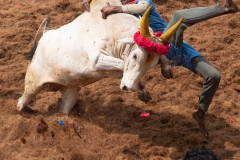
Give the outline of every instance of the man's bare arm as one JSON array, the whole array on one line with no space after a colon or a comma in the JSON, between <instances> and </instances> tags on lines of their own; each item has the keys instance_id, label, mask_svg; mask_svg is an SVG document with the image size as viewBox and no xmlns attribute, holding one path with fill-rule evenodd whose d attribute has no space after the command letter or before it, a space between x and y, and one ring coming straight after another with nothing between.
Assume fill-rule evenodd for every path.
<instances>
[{"instance_id":1,"label":"man's bare arm","mask_svg":"<svg viewBox=\"0 0 240 160\"><path fill-rule=\"evenodd\" d=\"M105 19L107 18L107 15L115 13L123 13L122 6L111 6L109 2L106 3L108 4L101 9L102 14L102 18Z\"/></svg>"},{"instance_id":2,"label":"man's bare arm","mask_svg":"<svg viewBox=\"0 0 240 160\"><path fill-rule=\"evenodd\" d=\"M145 12L145 11L150 5L149 3L145 1L141 1L141 2L137 4L133 4L122 6L111 6L109 2L107 2L107 6L103 7L101 10L102 14L102 18L106 19L107 17L107 15L115 13L122 13L137 14L141 14Z\"/></svg>"}]
</instances>

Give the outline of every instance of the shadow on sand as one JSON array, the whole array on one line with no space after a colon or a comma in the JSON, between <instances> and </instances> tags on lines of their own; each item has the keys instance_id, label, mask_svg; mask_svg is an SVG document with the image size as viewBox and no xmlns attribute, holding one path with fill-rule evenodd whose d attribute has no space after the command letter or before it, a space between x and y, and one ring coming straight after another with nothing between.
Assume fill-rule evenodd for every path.
<instances>
[{"instance_id":1,"label":"shadow on sand","mask_svg":"<svg viewBox=\"0 0 240 160\"><path fill-rule=\"evenodd\" d=\"M158 113L154 112L154 108L146 111L151 115L147 118L141 118L140 115L143 109L134 105L125 105L121 98L104 105L99 105L104 104L104 100L95 101L90 98L79 100L71 112L69 116L78 119L76 123L80 124L83 120L88 121L101 128L108 133L131 134L138 136L142 143L150 143L155 146L169 147L176 148L177 152L169 156L173 159L177 159L183 155L186 151L195 147L205 146L211 149L214 148L214 152L221 151L222 155L218 155L220 159L232 159L237 152L238 151L227 150L225 146L226 143L230 143L240 149L240 142L239 137L240 133L239 129L232 127L225 119L217 117L211 113L206 115L207 122L207 127L211 136L207 139L199 132L197 124L193 119L180 114L173 114L169 112L162 112ZM26 108L23 114L27 114L51 116L57 114L61 103L61 99L59 99L57 103L51 104L48 109L48 112L44 113ZM137 152L134 154L141 154L137 151L131 150L131 152ZM226 130L226 134L222 134L222 130Z\"/></svg>"}]
</instances>

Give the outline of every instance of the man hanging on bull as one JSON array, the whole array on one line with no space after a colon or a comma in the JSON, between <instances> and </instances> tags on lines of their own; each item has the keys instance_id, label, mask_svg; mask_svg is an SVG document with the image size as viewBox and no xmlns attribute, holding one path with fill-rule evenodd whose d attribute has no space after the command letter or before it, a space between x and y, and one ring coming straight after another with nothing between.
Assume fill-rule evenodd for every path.
<instances>
[{"instance_id":1,"label":"man hanging on bull","mask_svg":"<svg viewBox=\"0 0 240 160\"><path fill-rule=\"evenodd\" d=\"M237 5L231 0L225 0L224 5L217 4L212 6L206 7L199 7L181 10L176 11L168 24L166 22L158 13L155 8L152 0L121 0L123 6L111 6L108 2L106 6L101 9L102 14L102 18L106 19L109 14L118 13L127 13L137 15L142 15L149 6L152 6L149 17L149 26L153 29L154 33L158 31L163 32L167 30L172 26L182 17L184 18L183 22L177 31L170 40L170 49L166 56L170 60L176 65L185 67L191 71L199 75L204 78L202 93L199 97L198 107L199 106L198 110L192 114L193 118L197 121L200 131L205 137L209 136L208 132L205 126L205 114L208 109L210 104L219 85L221 77L220 74L215 67L212 66L202 54L197 51L189 44L183 40L183 33L186 28L200 22L219 16L231 13L234 13L238 11ZM83 0L82 7L85 10L90 11L90 4L91 0ZM171 73L163 75L166 78L173 78ZM170 69L169 72L173 72Z\"/></svg>"}]
</instances>

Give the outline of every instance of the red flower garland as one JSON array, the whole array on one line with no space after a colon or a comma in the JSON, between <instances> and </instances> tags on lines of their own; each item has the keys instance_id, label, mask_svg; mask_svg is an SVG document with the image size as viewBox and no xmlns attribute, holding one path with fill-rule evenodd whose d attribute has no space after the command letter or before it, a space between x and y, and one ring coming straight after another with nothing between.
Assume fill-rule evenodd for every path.
<instances>
[{"instance_id":1,"label":"red flower garland","mask_svg":"<svg viewBox=\"0 0 240 160\"><path fill-rule=\"evenodd\" d=\"M137 45L144 48L145 49L151 52L152 52L156 53L160 55L164 55L168 53L169 49L170 49L168 41L165 45L161 45L157 43L153 42L148 39L141 36L140 31L137 31L134 35L134 40ZM161 34L161 32L155 32L155 35L160 36Z\"/></svg>"}]
</instances>

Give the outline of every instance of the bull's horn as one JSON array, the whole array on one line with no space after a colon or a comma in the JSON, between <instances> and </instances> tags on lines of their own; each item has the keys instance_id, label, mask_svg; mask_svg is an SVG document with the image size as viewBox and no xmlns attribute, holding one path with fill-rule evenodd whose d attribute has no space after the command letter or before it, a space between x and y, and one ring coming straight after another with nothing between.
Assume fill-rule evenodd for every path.
<instances>
[{"instance_id":1,"label":"bull's horn","mask_svg":"<svg viewBox=\"0 0 240 160\"><path fill-rule=\"evenodd\" d=\"M140 26L140 33L142 37L147 38L151 38L151 34L150 34L148 22L150 10L152 9L152 6L150 6L144 13L141 19Z\"/></svg>"},{"instance_id":2,"label":"bull's horn","mask_svg":"<svg viewBox=\"0 0 240 160\"><path fill-rule=\"evenodd\" d=\"M160 36L160 40L161 39L163 44L164 44L170 39L180 26L183 21L183 18L182 18L170 28L164 33Z\"/></svg>"}]
</instances>

